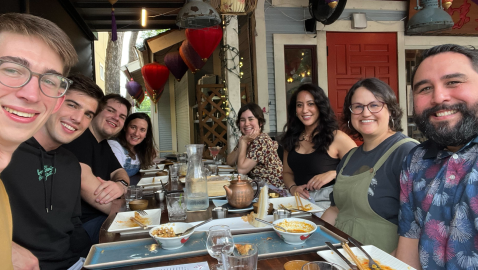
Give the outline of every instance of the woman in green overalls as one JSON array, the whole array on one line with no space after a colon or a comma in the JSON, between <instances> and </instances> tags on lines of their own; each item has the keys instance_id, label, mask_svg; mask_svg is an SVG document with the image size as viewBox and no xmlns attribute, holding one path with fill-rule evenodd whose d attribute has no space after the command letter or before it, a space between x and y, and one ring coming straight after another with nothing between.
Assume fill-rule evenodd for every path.
<instances>
[{"instance_id":1,"label":"woman in green overalls","mask_svg":"<svg viewBox=\"0 0 478 270\"><path fill-rule=\"evenodd\" d=\"M396 249L398 241L398 221L400 186L399 180L402 161L412 148L417 145L416 141L401 133L401 118L403 114L393 91L387 84L376 78L368 78L359 81L352 86L345 99L343 114L343 121L349 134L364 141L362 145L351 150L341 161L337 168L336 184L331 195L332 206L325 212L322 218L344 232L367 245L373 245L391 254Z\"/></svg>"}]
</instances>

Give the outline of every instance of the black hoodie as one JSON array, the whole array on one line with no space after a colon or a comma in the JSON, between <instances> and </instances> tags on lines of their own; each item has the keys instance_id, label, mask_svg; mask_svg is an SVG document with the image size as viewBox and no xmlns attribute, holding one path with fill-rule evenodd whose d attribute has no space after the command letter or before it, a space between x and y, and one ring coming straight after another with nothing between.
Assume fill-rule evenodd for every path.
<instances>
[{"instance_id":1,"label":"black hoodie","mask_svg":"<svg viewBox=\"0 0 478 270\"><path fill-rule=\"evenodd\" d=\"M81 199L80 195L81 175L81 169L78 161L72 153L61 147L47 153L40 144L33 137L20 145L13 155L10 163L0 175L10 199L13 221L13 241L32 252L40 261L41 270L58 269L65 269L73 265L80 258L80 252L86 248L89 243L89 238L81 226Z\"/></svg>"}]
</instances>

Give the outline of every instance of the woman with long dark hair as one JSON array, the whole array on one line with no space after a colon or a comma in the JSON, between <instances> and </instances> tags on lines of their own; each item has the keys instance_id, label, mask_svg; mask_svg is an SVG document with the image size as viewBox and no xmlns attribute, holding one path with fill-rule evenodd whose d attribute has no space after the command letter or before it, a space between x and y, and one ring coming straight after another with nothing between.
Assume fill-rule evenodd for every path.
<instances>
[{"instance_id":1,"label":"woman with long dark hair","mask_svg":"<svg viewBox=\"0 0 478 270\"><path fill-rule=\"evenodd\" d=\"M352 139L343 132L338 129L338 124L334 113L330 105L329 100L321 88L312 84L302 84L291 97L287 110L288 120L281 142L284 148L283 165L283 178L286 186L291 194L299 193L302 197L314 199L316 202L321 201L321 205L327 208L330 203L329 196L335 182L336 168L343 156L356 145ZM315 191L312 198L309 191Z\"/></svg>"},{"instance_id":2,"label":"woman with long dark hair","mask_svg":"<svg viewBox=\"0 0 478 270\"><path fill-rule=\"evenodd\" d=\"M124 127L114 140L107 140L120 163L127 172L129 176L135 175L139 170L140 168L145 169L153 165L153 160L156 156L155 144L153 139L152 124L149 116L144 113L136 113L129 115L125 122Z\"/></svg>"},{"instance_id":3,"label":"woman with long dark hair","mask_svg":"<svg viewBox=\"0 0 478 270\"><path fill-rule=\"evenodd\" d=\"M411 149L417 145L416 141L401 133L401 119L403 114L394 92L387 84L376 78L366 78L354 84L347 94L343 108L343 119L344 127L350 135L363 140L363 144L359 147L353 149L346 155L337 168L337 178L331 197L332 205L321 217L328 222L366 245L374 245L387 252L392 252L396 249L398 241L398 215L400 204L400 178L401 164Z\"/></svg>"},{"instance_id":4,"label":"woman with long dark hair","mask_svg":"<svg viewBox=\"0 0 478 270\"><path fill-rule=\"evenodd\" d=\"M282 180L282 165L277 152L278 147L278 143L274 141L263 131L265 120L262 109L256 103L248 103L240 108L236 124L242 134L236 147L227 157L227 163L232 166L236 165L239 174L246 174L253 179L262 179L274 188L283 188L284 184Z\"/></svg>"}]
</instances>

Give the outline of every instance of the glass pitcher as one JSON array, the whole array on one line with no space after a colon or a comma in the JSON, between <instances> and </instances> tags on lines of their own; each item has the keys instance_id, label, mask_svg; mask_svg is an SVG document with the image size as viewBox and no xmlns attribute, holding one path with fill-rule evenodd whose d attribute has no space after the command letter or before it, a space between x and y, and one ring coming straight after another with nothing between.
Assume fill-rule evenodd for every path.
<instances>
[{"instance_id":1,"label":"glass pitcher","mask_svg":"<svg viewBox=\"0 0 478 270\"><path fill-rule=\"evenodd\" d=\"M188 157L187 169L185 189L187 210L191 211L206 210L209 206L209 202L207 186L207 173L204 168L202 162L202 158L204 147L204 145L200 144L190 144L186 146Z\"/></svg>"}]
</instances>

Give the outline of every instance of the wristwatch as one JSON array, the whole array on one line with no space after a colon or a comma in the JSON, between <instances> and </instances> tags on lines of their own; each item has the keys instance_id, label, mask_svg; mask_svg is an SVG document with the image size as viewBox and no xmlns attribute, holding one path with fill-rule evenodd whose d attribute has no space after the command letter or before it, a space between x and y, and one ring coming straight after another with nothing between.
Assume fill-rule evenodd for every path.
<instances>
[{"instance_id":1,"label":"wristwatch","mask_svg":"<svg viewBox=\"0 0 478 270\"><path fill-rule=\"evenodd\" d=\"M127 187L128 187L128 183L126 181L122 179L117 179L119 180L111 180L114 182L118 182L122 184Z\"/></svg>"}]
</instances>

